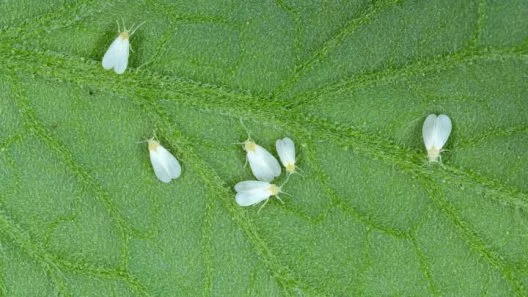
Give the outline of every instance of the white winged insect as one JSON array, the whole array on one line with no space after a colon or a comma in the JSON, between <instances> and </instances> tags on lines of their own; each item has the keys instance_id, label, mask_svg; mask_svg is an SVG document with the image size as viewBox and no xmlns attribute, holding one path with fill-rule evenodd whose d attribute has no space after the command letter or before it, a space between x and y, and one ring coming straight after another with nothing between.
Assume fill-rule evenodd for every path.
<instances>
[{"instance_id":1,"label":"white winged insect","mask_svg":"<svg viewBox=\"0 0 528 297\"><path fill-rule=\"evenodd\" d=\"M424 143L428 153L428 157L430 162L437 162L443 147L447 141L451 133L452 125L450 118L446 115L442 114L438 116L434 114L430 114L425 120L423 126L423 137Z\"/></svg>"},{"instance_id":2,"label":"white winged insect","mask_svg":"<svg viewBox=\"0 0 528 297\"><path fill-rule=\"evenodd\" d=\"M134 26L127 30L123 21L123 27L124 31L121 31L118 22L118 31L119 35L112 43L106 52L103 58L102 62L103 68L107 70L114 69L115 73L120 74L124 73L128 65L129 50L131 49L129 39L135 32L138 28L142 26L145 22L140 24L134 28Z\"/></svg>"},{"instance_id":3,"label":"white winged insect","mask_svg":"<svg viewBox=\"0 0 528 297\"><path fill-rule=\"evenodd\" d=\"M253 174L258 180L268 182L272 181L273 179L281 174L281 168L279 163L275 157L268 151L250 139L248 139L242 143L245 151L246 151L246 156Z\"/></svg>"},{"instance_id":4,"label":"white winged insect","mask_svg":"<svg viewBox=\"0 0 528 297\"><path fill-rule=\"evenodd\" d=\"M292 174L296 171L296 167L295 163L296 163L295 149L294 142L290 138L286 137L276 141L276 149L280 159L288 174Z\"/></svg>"},{"instance_id":5,"label":"white winged insect","mask_svg":"<svg viewBox=\"0 0 528 297\"><path fill-rule=\"evenodd\" d=\"M263 181L244 181L236 184L234 188L237 193L235 197L237 203L241 206L249 206L254 205L266 200L266 202L260 207L259 211L268 202L270 197L274 196L278 199L283 203L283 202L278 196L281 192L281 187L271 183Z\"/></svg>"},{"instance_id":6,"label":"white winged insect","mask_svg":"<svg viewBox=\"0 0 528 297\"><path fill-rule=\"evenodd\" d=\"M173 179L178 178L181 174L181 166L177 159L157 141L151 138L147 141L149 150L150 158L156 177L161 181L165 183L169 183Z\"/></svg>"}]
</instances>

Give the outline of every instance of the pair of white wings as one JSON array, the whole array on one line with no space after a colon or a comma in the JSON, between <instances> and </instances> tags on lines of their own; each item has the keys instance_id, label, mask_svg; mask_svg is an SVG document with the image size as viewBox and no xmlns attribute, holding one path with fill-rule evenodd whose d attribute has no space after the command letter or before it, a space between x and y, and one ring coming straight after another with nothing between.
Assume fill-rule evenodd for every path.
<instances>
[{"instance_id":1,"label":"pair of white wings","mask_svg":"<svg viewBox=\"0 0 528 297\"><path fill-rule=\"evenodd\" d=\"M128 63L129 51L130 44L128 38L123 38L119 35L112 43L105 54L103 58L102 63L104 69L108 70L113 68L116 73L120 74L124 73L127 67Z\"/></svg>"},{"instance_id":2,"label":"pair of white wings","mask_svg":"<svg viewBox=\"0 0 528 297\"><path fill-rule=\"evenodd\" d=\"M265 149L257 144L254 151L247 151L247 158L251 168L252 172L257 179L262 181L269 182L281 174L281 169L280 165L275 157Z\"/></svg>"},{"instance_id":3,"label":"pair of white wings","mask_svg":"<svg viewBox=\"0 0 528 297\"><path fill-rule=\"evenodd\" d=\"M154 172L157 178L161 181L165 183L169 183L173 179L178 178L181 174L181 166L177 159L168 151L159 144L155 150L150 150L150 157Z\"/></svg>"},{"instance_id":4,"label":"pair of white wings","mask_svg":"<svg viewBox=\"0 0 528 297\"><path fill-rule=\"evenodd\" d=\"M448 116L444 115L444 114L437 116L435 114L431 114L425 119L423 126L423 137L426 148L428 150L435 148L439 150L442 148L448 139L451 132L452 126L451 121Z\"/></svg>"},{"instance_id":5,"label":"pair of white wings","mask_svg":"<svg viewBox=\"0 0 528 297\"><path fill-rule=\"evenodd\" d=\"M243 181L235 185L235 190L237 193L235 198L237 203L241 206L248 206L256 204L264 200L268 199L271 195L270 188L271 184L267 182L261 181Z\"/></svg>"},{"instance_id":6,"label":"pair of white wings","mask_svg":"<svg viewBox=\"0 0 528 297\"><path fill-rule=\"evenodd\" d=\"M283 165L286 167L290 164L295 165L295 147L293 142L290 138L286 137L282 139L278 139L276 142L276 149L280 159Z\"/></svg>"}]
</instances>

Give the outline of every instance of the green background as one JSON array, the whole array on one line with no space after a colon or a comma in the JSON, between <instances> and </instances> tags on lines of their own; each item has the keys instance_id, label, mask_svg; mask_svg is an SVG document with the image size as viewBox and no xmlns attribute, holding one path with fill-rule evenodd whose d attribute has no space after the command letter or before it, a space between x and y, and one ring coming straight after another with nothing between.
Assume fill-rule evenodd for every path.
<instances>
[{"instance_id":1,"label":"green background","mask_svg":"<svg viewBox=\"0 0 528 297\"><path fill-rule=\"evenodd\" d=\"M0 1L0 294L13 296L528 296L528 1L317 1L295 0L257 1L52 1ZM241 147L233 144L247 139L241 118L255 141L275 153L274 140L289 135L296 143L301 174L294 175L284 187L284 205L273 198L259 214L256 207L241 208L235 203L233 185L252 178ZM453 121L453 131L442 155L443 164L428 164L420 132L423 120L430 113L447 113ZM115 21L123 19L128 26L146 21L133 37L129 68L122 76L102 69L101 58L117 34ZM158 181L153 173L144 141L155 132L163 145L177 156L183 167L182 177L166 185Z\"/></svg>"}]
</instances>

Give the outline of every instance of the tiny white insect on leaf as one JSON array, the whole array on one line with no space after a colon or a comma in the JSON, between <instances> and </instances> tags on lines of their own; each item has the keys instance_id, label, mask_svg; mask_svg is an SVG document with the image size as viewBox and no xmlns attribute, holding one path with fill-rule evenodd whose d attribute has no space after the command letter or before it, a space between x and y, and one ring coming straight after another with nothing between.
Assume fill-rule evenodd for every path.
<instances>
[{"instance_id":1,"label":"tiny white insect on leaf","mask_svg":"<svg viewBox=\"0 0 528 297\"><path fill-rule=\"evenodd\" d=\"M281 169L280 165L275 157L265 149L251 140L247 140L243 143L246 153L247 159L250 165L252 172L257 179L263 181L269 182L281 174Z\"/></svg>"},{"instance_id":2,"label":"tiny white insect on leaf","mask_svg":"<svg viewBox=\"0 0 528 297\"><path fill-rule=\"evenodd\" d=\"M276 140L276 149L280 159L288 174L294 173L296 169L296 164L295 147L293 142L290 138L286 137L285 138Z\"/></svg>"},{"instance_id":3,"label":"tiny white insect on leaf","mask_svg":"<svg viewBox=\"0 0 528 297\"><path fill-rule=\"evenodd\" d=\"M281 187L275 185L268 182L262 181L244 181L236 184L234 188L237 193L235 197L237 203L241 206L248 206L257 204L265 200L267 200L272 196L276 196L278 199L278 196L281 192Z\"/></svg>"},{"instance_id":4,"label":"tiny white insect on leaf","mask_svg":"<svg viewBox=\"0 0 528 297\"><path fill-rule=\"evenodd\" d=\"M430 162L437 162L443 147L447 141L449 137L451 132L452 126L450 118L446 115L442 114L438 116L434 114L430 114L425 120L423 126L422 133L425 146L428 153L428 157Z\"/></svg>"},{"instance_id":5,"label":"tiny white insect on leaf","mask_svg":"<svg viewBox=\"0 0 528 297\"><path fill-rule=\"evenodd\" d=\"M128 66L128 62L130 47L130 38L140 26L144 24L144 22L133 28L128 29L128 30L124 28L124 31L120 32L118 37L114 40L106 52L103 58L102 63L103 68L107 70L114 69L115 73L119 74L123 74Z\"/></svg>"},{"instance_id":6,"label":"tiny white insect on leaf","mask_svg":"<svg viewBox=\"0 0 528 297\"><path fill-rule=\"evenodd\" d=\"M165 183L169 183L173 179L178 178L181 174L181 166L177 159L167 150L156 141L152 139L148 139L148 146L151 163L153 167L156 177L161 181Z\"/></svg>"}]
</instances>

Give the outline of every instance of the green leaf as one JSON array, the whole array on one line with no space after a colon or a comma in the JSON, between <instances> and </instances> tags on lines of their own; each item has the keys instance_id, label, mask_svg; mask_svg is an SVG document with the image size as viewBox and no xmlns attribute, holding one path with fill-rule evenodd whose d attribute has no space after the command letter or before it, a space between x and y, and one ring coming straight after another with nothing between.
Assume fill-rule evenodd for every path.
<instances>
[{"instance_id":1,"label":"green leaf","mask_svg":"<svg viewBox=\"0 0 528 297\"><path fill-rule=\"evenodd\" d=\"M1 2L0 28L0 295L7 296L528 296L528 104L528 1L316 1L294 0L260 1L22 1ZM258 213L259 206L242 208L235 203L233 185L240 181L253 179L241 147L234 144L247 138L241 118L254 140L275 154L274 140L288 135L296 142L300 171L284 185L283 205L274 198ZM422 122L429 113L445 113L453 120L453 132L442 154L442 164L428 164L421 136ZM102 69L101 58L117 34L115 21L123 19L128 26L147 21L131 38L132 51L128 70L122 76ZM153 174L145 142L155 132L162 145L175 154L183 166L182 176L168 184L160 183Z\"/></svg>"}]
</instances>

